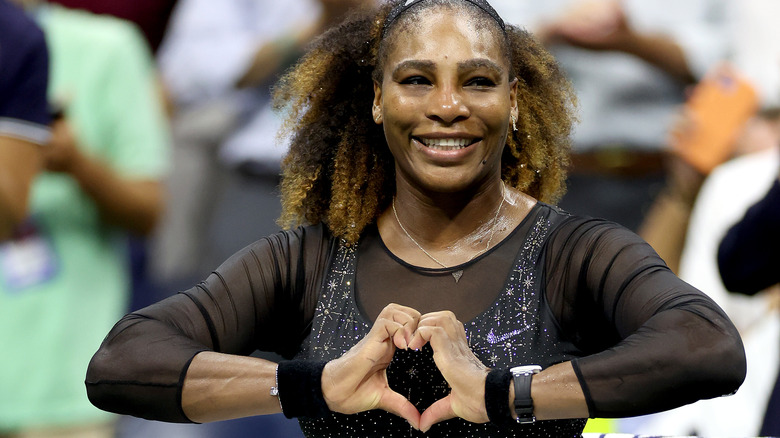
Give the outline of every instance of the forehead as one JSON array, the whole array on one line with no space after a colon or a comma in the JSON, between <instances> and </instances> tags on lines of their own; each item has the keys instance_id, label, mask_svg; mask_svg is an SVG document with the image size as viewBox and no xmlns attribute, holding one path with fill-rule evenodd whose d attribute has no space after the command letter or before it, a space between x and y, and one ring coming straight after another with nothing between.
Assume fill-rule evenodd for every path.
<instances>
[{"instance_id":1,"label":"forehead","mask_svg":"<svg viewBox=\"0 0 780 438\"><path fill-rule=\"evenodd\" d=\"M388 48L388 54L385 67L390 67L394 64L412 59L422 59L441 62L451 61L456 62L472 59L488 59L501 66L506 67L507 61L503 53L499 37L498 25L491 26L490 17L484 17L466 7L441 6L421 10L404 18L392 32L390 37L392 41Z\"/></svg>"}]
</instances>

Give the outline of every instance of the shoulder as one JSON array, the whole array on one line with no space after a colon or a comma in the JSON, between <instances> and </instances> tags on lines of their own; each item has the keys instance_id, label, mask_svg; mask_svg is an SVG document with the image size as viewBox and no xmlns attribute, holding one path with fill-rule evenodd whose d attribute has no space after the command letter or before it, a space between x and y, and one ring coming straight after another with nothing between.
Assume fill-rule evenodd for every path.
<instances>
[{"instance_id":1,"label":"shoulder","mask_svg":"<svg viewBox=\"0 0 780 438\"><path fill-rule=\"evenodd\" d=\"M7 135L40 144L48 142L48 124L50 120L46 98L46 90L49 68L49 55L43 31L21 9L4 1L0 1L0 132Z\"/></svg>"},{"instance_id":2,"label":"shoulder","mask_svg":"<svg viewBox=\"0 0 780 438\"><path fill-rule=\"evenodd\" d=\"M647 256L658 257L653 248L634 232L617 223L604 219L594 217L572 214L555 206L543 205L549 211L548 215L551 226L548 247L589 256L595 252L601 255L638 252Z\"/></svg>"},{"instance_id":3,"label":"shoulder","mask_svg":"<svg viewBox=\"0 0 780 438\"><path fill-rule=\"evenodd\" d=\"M131 22L103 14L96 14L86 11L66 8L54 4L47 5L41 23L49 37L50 43L55 46L78 47L82 50L86 50L93 57L102 53L105 57L110 58L121 56L136 55L140 50L145 57L147 50L143 36L136 25Z\"/></svg>"},{"instance_id":4,"label":"shoulder","mask_svg":"<svg viewBox=\"0 0 780 438\"><path fill-rule=\"evenodd\" d=\"M45 47L45 40L43 32L33 20L21 9L3 0L0 0L0 43L3 49L3 57L8 53L16 53L20 51L27 51L31 48L36 48Z\"/></svg>"},{"instance_id":5,"label":"shoulder","mask_svg":"<svg viewBox=\"0 0 780 438\"><path fill-rule=\"evenodd\" d=\"M331 235L326 226L321 224L317 225L301 226L293 229L285 230L263 237L248 245L233 256L225 263L230 263L233 258L255 257L271 257L276 260L285 260L293 262L302 258L306 260L319 260L327 258L332 248L338 244L338 240Z\"/></svg>"}]
</instances>

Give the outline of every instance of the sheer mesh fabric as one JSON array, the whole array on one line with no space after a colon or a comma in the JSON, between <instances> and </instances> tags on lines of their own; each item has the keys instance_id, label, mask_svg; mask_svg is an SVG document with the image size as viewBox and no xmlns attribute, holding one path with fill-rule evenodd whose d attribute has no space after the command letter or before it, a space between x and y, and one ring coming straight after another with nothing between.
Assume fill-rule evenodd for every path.
<instances>
[{"instance_id":1,"label":"sheer mesh fabric","mask_svg":"<svg viewBox=\"0 0 780 438\"><path fill-rule=\"evenodd\" d=\"M538 215L542 209L553 209L552 233L544 246L543 282L546 299L559 331L587 355L573 362L585 393L591 416L627 416L657 411L734 391L744 378L744 354L737 331L716 303L672 274L651 248L631 232L606 221L570 216L540 202L528 216ZM204 349L246 355L257 349L292 357L309 329L324 276L337 243L321 225L284 232L259 240L230 258L200 285L123 318L109 334L89 367L87 382L89 397L97 406L115 412L164 421L188 422L181 409L181 386L186 369L193 356ZM485 310L500 294L518 248L524 244L529 222L526 218L517 229L493 249L461 267L464 276L456 284L449 270L420 269L403 263L386 250L374 226L368 229L358 249L357 282L358 305L371 321L387 303L398 302L425 312L449 309L464 323ZM721 367L721 363L743 363L743 367Z\"/></svg>"}]
</instances>

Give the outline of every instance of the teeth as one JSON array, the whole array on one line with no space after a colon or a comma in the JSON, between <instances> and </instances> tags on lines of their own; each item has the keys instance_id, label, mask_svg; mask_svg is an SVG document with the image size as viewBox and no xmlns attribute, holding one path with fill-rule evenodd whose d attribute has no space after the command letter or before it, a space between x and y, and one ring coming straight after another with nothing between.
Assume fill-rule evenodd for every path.
<instances>
[{"instance_id":1,"label":"teeth","mask_svg":"<svg viewBox=\"0 0 780 438\"><path fill-rule=\"evenodd\" d=\"M458 139L451 138L447 139L420 139L421 143L422 143L427 147L437 150L456 150L464 148L470 145L472 140L468 139Z\"/></svg>"}]
</instances>

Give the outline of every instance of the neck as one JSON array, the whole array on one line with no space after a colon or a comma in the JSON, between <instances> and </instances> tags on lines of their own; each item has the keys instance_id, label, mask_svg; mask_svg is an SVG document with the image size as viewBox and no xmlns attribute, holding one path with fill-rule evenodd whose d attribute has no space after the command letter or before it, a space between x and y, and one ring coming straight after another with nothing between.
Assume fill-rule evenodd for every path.
<instances>
[{"instance_id":1,"label":"neck","mask_svg":"<svg viewBox=\"0 0 780 438\"><path fill-rule=\"evenodd\" d=\"M428 245L435 249L451 248L456 245L468 244L479 240L491 231L498 208L504 196L502 182L498 179L477 189L470 189L462 192L452 193L428 192L410 189L399 184L396 197L394 201L398 216L398 220L419 243Z\"/></svg>"},{"instance_id":2,"label":"neck","mask_svg":"<svg viewBox=\"0 0 780 438\"><path fill-rule=\"evenodd\" d=\"M483 253L505 238L517 225L531 207L533 199L505 186L497 177L494 183L482 185L482 189L467 193L428 193L418 190L411 190L404 184L397 184L397 196L393 199L395 211L392 206L381 215L378 221L379 231L383 241L390 251L403 260L413 265L432 268L451 267L467 262Z\"/></svg>"}]
</instances>

